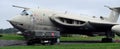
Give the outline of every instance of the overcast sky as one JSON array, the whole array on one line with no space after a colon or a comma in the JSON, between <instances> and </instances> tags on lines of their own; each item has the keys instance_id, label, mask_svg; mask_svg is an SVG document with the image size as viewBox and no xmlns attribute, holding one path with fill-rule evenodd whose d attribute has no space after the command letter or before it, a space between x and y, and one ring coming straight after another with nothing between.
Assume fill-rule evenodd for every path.
<instances>
[{"instance_id":1,"label":"overcast sky","mask_svg":"<svg viewBox=\"0 0 120 49\"><path fill-rule=\"evenodd\" d=\"M72 13L83 14L93 16L108 16L110 12L110 10L104 7L104 5L108 5L112 7L114 7L118 6L116 7L120 6L120 0L1 0L0 3L0 28L4 28L2 29L13 27L5 20L7 20L16 15L17 14L18 14L23 10L21 9L20 9L12 7L12 5L25 6L23 7L37 8L37 7L42 8L53 9L57 11L64 11L62 12L67 11Z\"/></svg>"}]
</instances>

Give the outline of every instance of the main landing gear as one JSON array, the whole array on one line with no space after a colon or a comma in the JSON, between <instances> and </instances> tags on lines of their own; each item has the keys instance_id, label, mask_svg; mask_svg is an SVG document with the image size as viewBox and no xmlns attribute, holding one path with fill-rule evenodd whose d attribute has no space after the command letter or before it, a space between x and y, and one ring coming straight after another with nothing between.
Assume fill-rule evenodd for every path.
<instances>
[{"instance_id":1,"label":"main landing gear","mask_svg":"<svg viewBox=\"0 0 120 49\"><path fill-rule=\"evenodd\" d=\"M111 32L107 32L106 34L106 38L102 38L102 42L104 43L108 43L113 42L113 39L111 39L115 37L115 34Z\"/></svg>"},{"instance_id":2,"label":"main landing gear","mask_svg":"<svg viewBox=\"0 0 120 49\"><path fill-rule=\"evenodd\" d=\"M28 45L40 44L45 45L49 44L50 45L59 44L60 43L60 39L59 38L55 38L53 39L35 39L29 40L25 43Z\"/></svg>"},{"instance_id":3,"label":"main landing gear","mask_svg":"<svg viewBox=\"0 0 120 49\"><path fill-rule=\"evenodd\" d=\"M113 42L113 39L111 38L103 38L102 41L104 43L108 43Z\"/></svg>"}]
</instances>

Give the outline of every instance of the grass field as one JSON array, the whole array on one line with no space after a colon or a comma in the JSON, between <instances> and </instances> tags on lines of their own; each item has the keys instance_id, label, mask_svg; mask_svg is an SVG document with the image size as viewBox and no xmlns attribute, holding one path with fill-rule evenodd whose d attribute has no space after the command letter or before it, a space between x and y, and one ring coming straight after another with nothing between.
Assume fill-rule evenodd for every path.
<instances>
[{"instance_id":1,"label":"grass field","mask_svg":"<svg viewBox=\"0 0 120 49\"><path fill-rule=\"evenodd\" d=\"M86 40L100 40L105 37L103 36L99 36L93 37L89 37L85 36L87 37L83 36L74 36L70 37L61 37L60 40L63 41L73 41ZM3 37L0 37L0 39L9 40L24 40L23 36L18 35L14 34L3 34L2 33ZM117 36L113 39L116 40L120 39L120 37Z\"/></svg>"},{"instance_id":2,"label":"grass field","mask_svg":"<svg viewBox=\"0 0 120 49\"><path fill-rule=\"evenodd\" d=\"M61 45L53 45L49 46L51 45L47 46L49 45L43 46L44 45L35 46L37 45L33 46L10 46L4 47L0 47L0 49L119 49L120 47L120 43L95 43L97 44L93 43L95 44L69 44L63 45L65 44Z\"/></svg>"},{"instance_id":3,"label":"grass field","mask_svg":"<svg viewBox=\"0 0 120 49\"><path fill-rule=\"evenodd\" d=\"M60 38L62 42L63 41L73 41L86 40L100 40L104 37L102 36L90 37L78 36L74 36L70 37L62 37Z\"/></svg>"},{"instance_id":4,"label":"grass field","mask_svg":"<svg viewBox=\"0 0 120 49\"><path fill-rule=\"evenodd\" d=\"M24 39L23 36L18 35L14 34L3 34L2 33L3 37L0 37L0 39L9 40L23 40Z\"/></svg>"},{"instance_id":5,"label":"grass field","mask_svg":"<svg viewBox=\"0 0 120 49\"><path fill-rule=\"evenodd\" d=\"M71 37L61 37L60 40L63 41L73 41L86 40L100 40L104 37L102 36L90 37L78 36L73 36ZM0 39L9 40L24 40L23 36L18 35L14 34L3 34L2 33L3 37L0 37Z\"/></svg>"},{"instance_id":6,"label":"grass field","mask_svg":"<svg viewBox=\"0 0 120 49\"><path fill-rule=\"evenodd\" d=\"M67 44L53 45L44 45L46 46L41 45L27 46L10 46L0 47L0 49L119 49L120 47L120 43L94 43L88 44L84 44L80 43L82 44ZM104 36L90 37L76 36L72 36L74 37L62 37L60 38L62 42L63 41L70 41L68 40L72 41L85 40L101 40ZM3 37L0 37L0 39L9 40L21 40L25 39L21 36L12 34L3 34ZM113 39L116 40L120 39L120 37L116 36L117 37Z\"/></svg>"}]
</instances>

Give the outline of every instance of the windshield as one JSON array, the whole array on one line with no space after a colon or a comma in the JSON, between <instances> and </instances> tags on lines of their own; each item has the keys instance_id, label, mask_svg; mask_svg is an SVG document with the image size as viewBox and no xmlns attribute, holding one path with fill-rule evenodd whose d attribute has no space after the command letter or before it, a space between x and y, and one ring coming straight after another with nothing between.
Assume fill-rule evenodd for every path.
<instances>
[{"instance_id":1,"label":"windshield","mask_svg":"<svg viewBox=\"0 0 120 49\"><path fill-rule=\"evenodd\" d=\"M21 13L21 15L32 15L32 12L28 10L23 10Z\"/></svg>"}]
</instances>

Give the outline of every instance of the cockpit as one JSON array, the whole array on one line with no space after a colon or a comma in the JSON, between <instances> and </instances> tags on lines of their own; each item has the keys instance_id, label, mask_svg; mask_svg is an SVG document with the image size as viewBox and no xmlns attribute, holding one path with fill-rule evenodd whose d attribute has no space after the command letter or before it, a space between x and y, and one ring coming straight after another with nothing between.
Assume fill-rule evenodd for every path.
<instances>
[{"instance_id":1,"label":"cockpit","mask_svg":"<svg viewBox=\"0 0 120 49\"><path fill-rule=\"evenodd\" d=\"M25 16L29 15L32 15L32 12L28 10L23 10L21 13L21 15L27 15Z\"/></svg>"}]
</instances>

